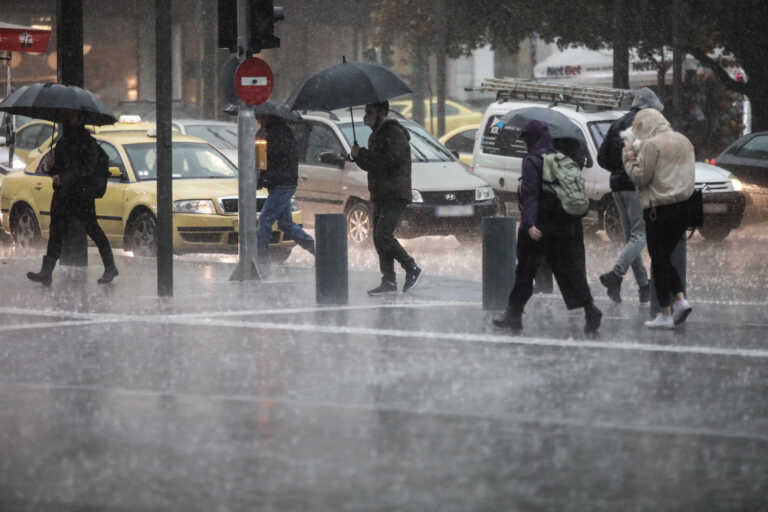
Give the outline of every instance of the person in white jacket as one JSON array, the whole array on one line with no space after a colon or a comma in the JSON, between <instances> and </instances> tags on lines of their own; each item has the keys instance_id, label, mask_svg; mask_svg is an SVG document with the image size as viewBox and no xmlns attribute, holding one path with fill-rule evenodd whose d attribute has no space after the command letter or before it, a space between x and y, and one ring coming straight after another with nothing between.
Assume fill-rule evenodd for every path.
<instances>
[{"instance_id":1,"label":"person in white jacket","mask_svg":"<svg viewBox=\"0 0 768 512\"><path fill-rule=\"evenodd\" d=\"M671 253L687 231L687 201L694 192L695 178L695 158L693 144L683 135L673 130L663 114L654 109L645 109L638 112L633 122L631 131L623 132L625 143L623 154L624 165L628 175L637 187L637 194L643 206L648 250L651 258L651 273L661 311L654 319L644 323L647 327L655 329L673 329L687 319L692 309L685 296L680 276L671 262Z\"/></svg>"}]
</instances>

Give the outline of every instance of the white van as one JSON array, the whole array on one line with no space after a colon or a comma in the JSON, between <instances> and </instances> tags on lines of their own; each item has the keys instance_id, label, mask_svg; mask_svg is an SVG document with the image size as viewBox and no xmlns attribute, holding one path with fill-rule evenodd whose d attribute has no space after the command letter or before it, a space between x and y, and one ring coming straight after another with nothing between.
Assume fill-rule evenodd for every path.
<instances>
[{"instance_id":1,"label":"white van","mask_svg":"<svg viewBox=\"0 0 768 512\"><path fill-rule=\"evenodd\" d=\"M499 213L510 215L517 211L517 189L521 175L522 159L527 151L525 143L519 139L510 145L497 143L496 120L512 110L534 106L547 108L548 104L526 101L497 101L488 106L481 125L476 136L473 151L473 171L492 186L504 211ZM588 111L576 106L561 105L549 107L565 115L581 129L587 144L588 159L583 171L587 194L590 200L590 209L597 214L599 229L604 229L611 239L622 239L623 232L613 201L609 184L610 172L599 166L597 162L598 150L612 123L624 115L627 111L611 110ZM706 239L723 240L731 230L740 224L743 216L744 202L740 184L730 172L702 163L696 163L696 187L703 190L705 225L698 230Z\"/></svg>"}]
</instances>

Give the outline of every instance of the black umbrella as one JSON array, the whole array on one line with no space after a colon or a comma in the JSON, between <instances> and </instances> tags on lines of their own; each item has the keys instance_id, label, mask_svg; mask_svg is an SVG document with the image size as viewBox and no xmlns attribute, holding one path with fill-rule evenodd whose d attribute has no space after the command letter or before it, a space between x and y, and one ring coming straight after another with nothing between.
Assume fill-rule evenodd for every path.
<instances>
[{"instance_id":1,"label":"black umbrella","mask_svg":"<svg viewBox=\"0 0 768 512\"><path fill-rule=\"evenodd\" d=\"M252 109L255 115L267 115L277 117L289 121L301 121L302 119L299 113L292 110L285 104L276 102L268 99L265 103L252 107ZM230 103L223 109L226 113L237 116L239 107L236 105Z\"/></svg>"},{"instance_id":2,"label":"black umbrella","mask_svg":"<svg viewBox=\"0 0 768 512\"><path fill-rule=\"evenodd\" d=\"M412 91L398 76L388 69L378 64L361 62L347 62L345 58L342 63L314 73L305 79L293 92L286 103L292 110L320 110L329 111L340 108L381 102Z\"/></svg>"},{"instance_id":3,"label":"black umbrella","mask_svg":"<svg viewBox=\"0 0 768 512\"><path fill-rule=\"evenodd\" d=\"M56 122L61 122L74 112L82 113L85 124L98 125L112 124L116 122L116 118L104 104L90 91L74 86L55 83L38 83L19 88L0 103L0 111Z\"/></svg>"}]
</instances>

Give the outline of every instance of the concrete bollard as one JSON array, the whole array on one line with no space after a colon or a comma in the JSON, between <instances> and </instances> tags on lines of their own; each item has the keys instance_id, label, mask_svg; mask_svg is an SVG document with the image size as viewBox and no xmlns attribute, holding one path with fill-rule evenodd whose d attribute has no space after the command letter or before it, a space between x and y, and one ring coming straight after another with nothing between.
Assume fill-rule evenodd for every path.
<instances>
[{"instance_id":1,"label":"concrete bollard","mask_svg":"<svg viewBox=\"0 0 768 512\"><path fill-rule=\"evenodd\" d=\"M349 298L348 279L347 219L345 214L316 214L315 221L316 253L315 258L316 280L316 300L318 304L347 304Z\"/></svg>"},{"instance_id":2,"label":"concrete bollard","mask_svg":"<svg viewBox=\"0 0 768 512\"><path fill-rule=\"evenodd\" d=\"M483 279L482 286L483 310L501 310L507 307L509 295L514 285L516 257L516 219L512 217L483 217L482 222L482 273Z\"/></svg>"},{"instance_id":3,"label":"concrete bollard","mask_svg":"<svg viewBox=\"0 0 768 512\"><path fill-rule=\"evenodd\" d=\"M687 232L676 246L672 253L671 258L672 264L679 274L684 292L687 294L686 275L687 241ZM650 311L650 315L653 319L660 311L660 307L653 279L650 279L650 294L651 298Z\"/></svg>"}]
</instances>

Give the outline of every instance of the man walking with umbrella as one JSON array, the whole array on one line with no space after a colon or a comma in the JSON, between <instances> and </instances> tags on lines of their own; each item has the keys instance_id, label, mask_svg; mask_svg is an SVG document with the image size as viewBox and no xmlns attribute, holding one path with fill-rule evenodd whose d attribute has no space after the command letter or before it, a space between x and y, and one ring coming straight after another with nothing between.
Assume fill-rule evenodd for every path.
<instances>
[{"instance_id":1,"label":"man walking with umbrella","mask_svg":"<svg viewBox=\"0 0 768 512\"><path fill-rule=\"evenodd\" d=\"M410 137L406 129L397 121L388 117L389 107L388 100L366 105L364 123L373 130L368 141L368 148L361 148L356 142L351 150L351 155L360 168L368 172L368 186L373 204L373 238L379 261L382 278L380 285L368 291L369 295L380 295L396 292L397 288L394 264L396 259L406 273L403 292L407 292L418 284L424 273L421 269L395 238L394 233L399 224L400 219L412 197L411 184L411 162Z\"/></svg>"},{"instance_id":2,"label":"man walking with umbrella","mask_svg":"<svg viewBox=\"0 0 768 512\"><path fill-rule=\"evenodd\" d=\"M52 280L52 272L61 254L64 237L73 217L79 220L89 237L96 243L105 268L104 275L97 281L101 284L110 283L118 274L110 244L98 222L95 211L95 199L92 189L93 178L99 173L107 173L108 157L84 126L85 119L82 113L72 110L63 116L63 135L53 150L46 158L47 173L52 176L54 192L51 204L51 226L47 249L40 272L28 272L27 277L31 280L49 286Z\"/></svg>"}]
</instances>

